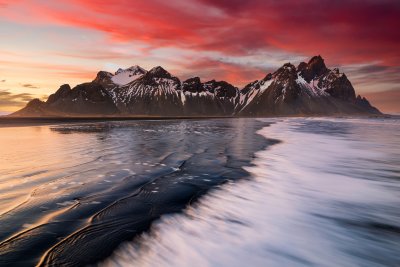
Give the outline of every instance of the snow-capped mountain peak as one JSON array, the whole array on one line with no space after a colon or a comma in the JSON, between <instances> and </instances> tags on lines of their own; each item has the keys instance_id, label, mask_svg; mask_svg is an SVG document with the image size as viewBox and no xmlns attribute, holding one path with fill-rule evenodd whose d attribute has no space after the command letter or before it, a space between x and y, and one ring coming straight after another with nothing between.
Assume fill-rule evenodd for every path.
<instances>
[{"instance_id":1,"label":"snow-capped mountain peak","mask_svg":"<svg viewBox=\"0 0 400 267\"><path fill-rule=\"evenodd\" d=\"M172 75L166 70L160 66L157 66L153 68L148 72L148 75L151 75L152 77L165 78L169 78L167 79L173 78L177 78Z\"/></svg>"},{"instance_id":2,"label":"snow-capped mountain peak","mask_svg":"<svg viewBox=\"0 0 400 267\"><path fill-rule=\"evenodd\" d=\"M139 66L137 64L126 69L118 69L113 77L111 77L111 81L115 84L119 86L122 86L127 84L143 76L147 71Z\"/></svg>"}]
</instances>

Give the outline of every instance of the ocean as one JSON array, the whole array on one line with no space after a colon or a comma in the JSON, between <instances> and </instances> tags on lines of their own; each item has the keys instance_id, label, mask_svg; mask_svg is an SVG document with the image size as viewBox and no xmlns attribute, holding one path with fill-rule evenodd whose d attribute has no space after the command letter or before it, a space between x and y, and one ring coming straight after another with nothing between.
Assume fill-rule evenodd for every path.
<instances>
[{"instance_id":1,"label":"ocean","mask_svg":"<svg viewBox=\"0 0 400 267\"><path fill-rule=\"evenodd\" d=\"M87 265L110 266L400 266L400 120L395 118L273 118L261 119L239 118L240 119L162 120L87 122L0 128L0 266L83 266Z\"/></svg>"}]
</instances>

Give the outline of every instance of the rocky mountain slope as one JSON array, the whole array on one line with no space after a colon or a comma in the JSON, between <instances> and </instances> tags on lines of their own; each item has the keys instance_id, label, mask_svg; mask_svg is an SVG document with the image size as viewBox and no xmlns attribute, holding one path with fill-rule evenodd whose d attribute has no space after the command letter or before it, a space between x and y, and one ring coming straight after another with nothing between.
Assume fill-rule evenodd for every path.
<instances>
[{"instance_id":1,"label":"rocky mountain slope","mask_svg":"<svg viewBox=\"0 0 400 267\"><path fill-rule=\"evenodd\" d=\"M81 84L71 89L69 85L63 85L44 102L37 99L30 101L27 106L11 115L12 116L136 116L248 116L309 115L371 114L381 114L366 99L356 95L353 86L346 76L337 69L329 70L320 56L315 56L308 63L302 62L296 67L288 62L275 72L267 74L263 79L252 82L240 90L236 87L224 81L213 81L202 82L197 76L182 82L160 66L147 71L137 65L124 70L120 69L114 74L104 71L100 71L92 82Z\"/></svg>"},{"instance_id":2,"label":"rocky mountain slope","mask_svg":"<svg viewBox=\"0 0 400 267\"><path fill-rule=\"evenodd\" d=\"M291 115L311 115L316 114L320 115L341 114L378 114L380 113L376 108L372 107L366 99L356 95L353 86L346 76L337 69L330 70L325 66L324 61L319 55L311 59L308 63L302 62L297 68L293 65L289 63L285 64L275 72L267 75L262 80L253 82L246 86L242 91L241 99L239 102L238 114L245 116Z\"/></svg>"}]
</instances>

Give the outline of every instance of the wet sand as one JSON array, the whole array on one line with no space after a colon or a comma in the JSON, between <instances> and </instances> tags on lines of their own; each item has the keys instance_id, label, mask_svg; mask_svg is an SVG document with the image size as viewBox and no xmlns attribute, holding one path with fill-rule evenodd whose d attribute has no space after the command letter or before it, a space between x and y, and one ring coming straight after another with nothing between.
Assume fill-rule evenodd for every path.
<instances>
[{"instance_id":1,"label":"wet sand","mask_svg":"<svg viewBox=\"0 0 400 267\"><path fill-rule=\"evenodd\" d=\"M31 126L18 128L18 139L13 134L13 128L0 128L0 139L2 143L0 178L0 241L0 265L27 266L82 266L95 263L106 258L124 241L131 240L148 230L154 221L166 214L179 213L209 191L223 184L249 178L249 173L243 168L251 165L255 152L278 142L263 137L255 132L269 124L255 119L176 120L128 121L105 121L98 122L71 122L50 126Z\"/></svg>"}]
</instances>

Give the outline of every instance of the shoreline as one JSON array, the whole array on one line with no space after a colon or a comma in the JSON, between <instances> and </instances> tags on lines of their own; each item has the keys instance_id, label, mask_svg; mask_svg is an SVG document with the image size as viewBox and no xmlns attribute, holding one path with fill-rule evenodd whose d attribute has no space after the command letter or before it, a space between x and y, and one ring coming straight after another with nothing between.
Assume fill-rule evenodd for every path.
<instances>
[{"instance_id":1,"label":"shoreline","mask_svg":"<svg viewBox=\"0 0 400 267\"><path fill-rule=\"evenodd\" d=\"M0 116L0 128L7 127L37 126L44 125L76 123L88 123L114 121L129 121L152 120L162 121L167 120L199 120L222 119L233 119L252 118L256 119L263 118L303 118L307 117L312 118L321 118L325 117L338 118L393 118L400 117L397 115L386 114L378 115L363 114L345 115L338 114L334 115L275 115L258 117L258 116L251 117L247 116L164 116L92 116L74 116L52 117L22 117Z\"/></svg>"}]
</instances>

